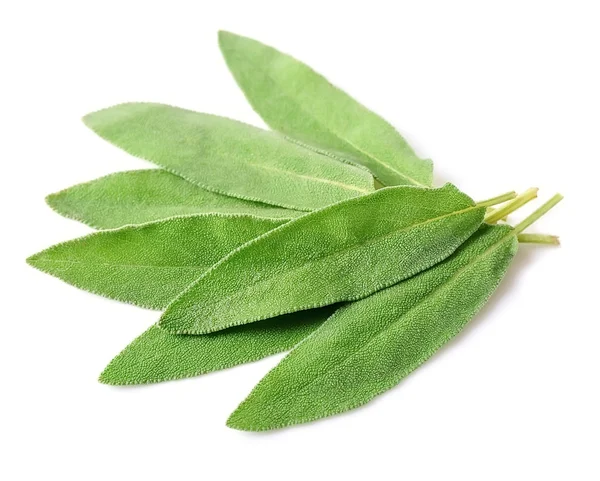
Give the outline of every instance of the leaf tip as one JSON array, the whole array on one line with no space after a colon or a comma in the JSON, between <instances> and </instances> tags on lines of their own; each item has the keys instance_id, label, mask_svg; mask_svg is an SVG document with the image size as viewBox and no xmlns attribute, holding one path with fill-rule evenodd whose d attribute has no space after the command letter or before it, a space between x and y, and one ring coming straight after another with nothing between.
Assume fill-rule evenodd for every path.
<instances>
[{"instance_id":1,"label":"leaf tip","mask_svg":"<svg viewBox=\"0 0 600 481\"><path fill-rule=\"evenodd\" d=\"M281 410L274 406L266 399L258 400L255 394L258 385L237 407L230 415L226 422L226 426L230 428L242 431L258 432L284 428L291 425L296 424L295 420L286 415Z\"/></svg>"},{"instance_id":2,"label":"leaf tip","mask_svg":"<svg viewBox=\"0 0 600 481\"><path fill-rule=\"evenodd\" d=\"M220 48L222 49L228 46L229 46L230 42L239 37L235 34L231 32L224 30L219 30L218 33L218 43Z\"/></svg>"},{"instance_id":3,"label":"leaf tip","mask_svg":"<svg viewBox=\"0 0 600 481\"><path fill-rule=\"evenodd\" d=\"M61 192L55 192L57 193L52 193L47 195L44 199L45 203L53 210L57 212L58 212L58 209L61 196L62 198Z\"/></svg>"},{"instance_id":4,"label":"leaf tip","mask_svg":"<svg viewBox=\"0 0 600 481\"><path fill-rule=\"evenodd\" d=\"M38 259L39 261L40 253L36 253L26 258L25 260L27 264L35 268L39 268L37 264Z\"/></svg>"},{"instance_id":5,"label":"leaf tip","mask_svg":"<svg viewBox=\"0 0 600 481\"><path fill-rule=\"evenodd\" d=\"M226 422L226 426L232 429L243 431L260 431L261 429L254 427L249 423L248 423L243 414L244 413L240 414L240 409L243 405L243 402L229 417Z\"/></svg>"},{"instance_id":6,"label":"leaf tip","mask_svg":"<svg viewBox=\"0 0 600 481\"><path fill-rule=\"evenodd\" d=\"M99 376L97 381L101 383L101 384L110 385L115 385L115 384L111 378L110 373L110 363Z\"/></svg>"},{"instance_id":7,"label":"leaf tip","mask_svg":"<svg viewBox=\"0 0 600 481\"><path fill-rule=\"evenodd\" d=\"M114 361L121 356L118 356L110 362L104 369L98 377L98 382L105 385L116 386L124 386L128 384L132 384L131 380L125 375L123 375L123 372L116 367Z\"/></svg>"},{"instance_id":8,"label":"leaf tip","mask_svg":"<svg viewBox=\"0 0 600 481\"><path fill-rule=\"evenodd\" d=\"M86 114L83 116L81 118L82 123L87 127L91 129L93 129L92 124L93 117L95 112L91 112L91 113Z\"/></svg>"}]
</instances>

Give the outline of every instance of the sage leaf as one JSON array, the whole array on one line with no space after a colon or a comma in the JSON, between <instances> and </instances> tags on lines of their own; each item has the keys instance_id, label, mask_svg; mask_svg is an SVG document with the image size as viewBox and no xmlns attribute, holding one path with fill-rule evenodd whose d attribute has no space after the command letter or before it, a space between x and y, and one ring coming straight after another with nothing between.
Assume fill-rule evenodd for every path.
<instances>
[{"instance_id":1,"label":"sage leaf","mask_svg":"<svg viewBox=\"0 0 600 481\"><path fill-rule=\"evenodd\" d=\"M82 222L96 229L109 229L131 224L139 224L176 216L206 213L220 213L249 214L261 217L289 219L304 214L304 212L276 207L266 204L244 200L219 194L206 190L162 169L150 169L115 173L89 182L79 184L48 196L46 200L50 207L63 216Z\"/></svg>"},{"instance_id":2,"label":"sage leaf","mask_svg":"<svg viewBox=\"0 0 600 481\"><path fill-rule=\"evenodd\" d=\"M123 227L119 229L96 232L80 238L58 244L28 258L27 262L34 267L79 288L105 297L151 309L163 309L192 282L227 253L246 242L282 224L285 220L267 219L244 215L205 214L172 218L145 224Z\"/></svg>"},{"instance_id":3,"label":"sage leaf","mask_svg":"<svg viewBox=\"0 0 600 481\"><path fill-rule=\"evenodd\" d=\"M133 155L152 162L210 191L252 201L261 202L287 208L308 211L374 191L374 180L366 170L341 162L288 141L278 134L260 129L234 120L155 103L126 103L92 113L84 117L85 124L105 139Z\"/></svg>"},{"instance_id":4,"label":"sage leaf","mask_svg":"<svg viewBox=\"0 0 600 481\"><path fill-rule=\"evenodd\" d=\"M478 228L484 216L485 208L476 206L472 200L451 184L440 188L392 187L379 190L372 194L333 205L292 220L234 250L210 269L169 305L159 322L161 327L178 334L203 334L296 311L359 299L414 275L447 257Z\"/></svg>"},{"instance_id":5,"label":"sage leaf","mask_svg":"<svg viewBox=\"0 0 600 481\"><path fill-rule=\"evenodd\" d=\"M440 347L457 334L484 304L500 282L517 250L518 244L512 227L484 225L449 258L426 271L366 298L341 308L318 329L295 348L260 382L229 418L228 425L236 429L256 431L273 429L310 421L349 410L361 405L394 386L436 352Z\"/></svg>"},{"instance_id":6,"label":"sage leaf","mask_svg":"<svg viewBox=\"0 0 600 481\"><path fill-rule=\"evenodd\" d=\"M404 185L431 186L433 162L418 157L399 133L386 121L365 107L306 65L293 58L255 40L221 30L219 34L219 45L230 70L251 105L270 127L300 141L330 150L357 161L368 167L384 185Z\"/></svg>"},{"instance_id":7,"label":"sage leaf","mask_svg":"<svg viewBox=\"0 0 600 481\"><path fill-rule=\"evenodd\" d=\"M333 312L336 308L328 307L283 316L202 336L192 336L171 334L155 325L136 339L111 361L102 373L99 380L104 384L121 385L152 383L191 377L253 361L290 349L322 324Z\"/></svg>"}]
</instances>

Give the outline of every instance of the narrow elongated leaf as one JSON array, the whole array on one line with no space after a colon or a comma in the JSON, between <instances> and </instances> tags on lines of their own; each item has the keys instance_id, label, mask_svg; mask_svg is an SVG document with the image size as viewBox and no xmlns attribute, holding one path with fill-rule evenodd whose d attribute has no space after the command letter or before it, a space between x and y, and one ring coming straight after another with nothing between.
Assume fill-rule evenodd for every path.
<instances>
[{"instance_id":1,"label":"narrow elongated leaf","mask_svg":"<svg viewBox=\"0 0 600 481\"><path fill-rule=\"evenodd\" d=\"M260 217L290 219L304 214L304 212L276 207L266 204L244 200L215 193L202 188L162 169L149 169L116 173L88 182L77 185L48 196L46 201L54 210L63 216L77 220L98 229L115 228L130 224L139 224L175 216L208 213L250 214Z\"/></svg>"},{"instance_id":2,"label":"narrow elongated leaf","mask_svg":"<svg viewBox=\"0 0 600 481\"><path fill-rule=\"evenodd\" d=\"M227 253L251 239L281 225L285 220L266 219L245 215L205 214L183 217L177 217L136 226L128 226L118 229L99 232L53 246L28 258L27 262L37 268L79 288L113 299L152 309L162 309L192 282Z\"/></svg>"},{"instance_id":3,"label":"narrow elongated leaf","mask_svg":"<svg viewBox=\"0 0 600 481\"><path fill-rule=\"evenodd\" d=\"M119 385L152 383L191 377L253 361L290 349L317 328L332 314L335 308L330 307L295 313L202 336L175 335L171 334L155 325L135 340L111 361L100 376L100 381L107 384Z\"/></svg>"},{"instance_id":4,"label":"narrow elongated leaf","mask_svg":"<svg viewBox=\"0 0 600 481\"><path fill-rule=\"evenodd\" d=\"M443 262L405 281L341 308L317 330L303 341L262 380L228 420L228 425L237 429L257 431L278 428L313 420L355 408L394 386L429 358L443 345L458 333L483 305L498 285L517 250L518 243L511 227L484 225L450 257Z\"/></svg>"},{"instance_id":5,"label":"narrow elongated leaf","mask_svg":"<svg viewBox=\"0 0 600 481\"><path fill-rule=\"evenodd\" d=\"M222 31L219 35L219 44L228 66L240 87L253 107L269 126L293 138L327 149L361 163L370 169L384 185L404 185L431 186L433 162L418 157L398 132L386 121L356 101L309 67L295 59L255 40Z\"/></svg>"},{"instance_id":6,"label":"narrow elongated leaf","mask_svg":"<svg viewBox=\"0 0 600 481\"><path fill-rule=\"evenodd\" d=\"M366 170L346 164L288 141L278 134L260 129L234 120L155 103L126 103L86 115L83 122L100 136L135 156L148 160L208 190L240 198L293 209L308 211L374 191L374 180Z\"/></svg>"},{"instance_id":7,"label":"narrow elongated leaf","mask_svg":"<svg viewBox=\"0 0 600 481\"><path fill-rule=\"evenodd\" d=\"M486 208L476 206L470 198L449 183L440 189L425 189L413 187L395 187L382 189L370 195L343 202L297 218L235 250L208 271L170 304L159 322L161 327L180 334L202 334L283 314L361 298L418 273L447 257L478 228Z\"/></svg>"}]
</instances>

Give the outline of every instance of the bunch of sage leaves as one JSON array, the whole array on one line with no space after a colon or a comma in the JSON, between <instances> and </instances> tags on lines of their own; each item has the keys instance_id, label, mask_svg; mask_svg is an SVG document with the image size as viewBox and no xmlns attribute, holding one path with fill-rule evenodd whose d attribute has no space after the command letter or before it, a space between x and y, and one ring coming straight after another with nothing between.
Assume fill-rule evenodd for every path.
<instances>
[{"instance_id":1,"label":"bunch of sage leaves","mask_svg":"<svg viewBox=\"0 0 600 481\"><path fill-rule=\"evenodd\" d=\"M392 126L302 63L258 41L220 31L219 44L229 68L252 106L273 130L264 130L230 119L155 103L125 103L84 116L85 124L103 138L131 154L159 165L159 169L120 172L49 195L46 202L60 214L87 224L99 231L49 248L27 259L33 266L79 288L140 307L164 311L159 320L110 362L99 381L115 385L150 383L195 376L291 350L273 370L268 373L230 417L227 425L242 430L268 430L313 420L357 407L398 383L459 332L480 309L501 281L521 242L558 244L556 236L521 233L562 198L556 195L514 228L504 222L506 216L537 196L537 188L518 195L512 191L478 203L451 184L432 188L432 161L420 158Z\"/></svg>"}]
</instances>

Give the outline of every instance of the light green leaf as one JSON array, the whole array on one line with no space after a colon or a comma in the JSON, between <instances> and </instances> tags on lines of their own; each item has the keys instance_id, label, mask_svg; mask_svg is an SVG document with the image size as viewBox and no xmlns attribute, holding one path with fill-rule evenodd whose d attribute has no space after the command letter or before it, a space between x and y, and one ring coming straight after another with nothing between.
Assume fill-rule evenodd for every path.
<instances>
[{"instance_id":1,"label":"light green leaf","mask_svg":"<svg viewBox=\"0 0 600 481\"><path fill-rule=\"evenodd\" d=\"M374 179L366 170L341 162L288 141L278 134L225 118L154 103L129 103L115 106L84 116L84 122L100 136L135 156L148 160L208 190L218 193L292 209L308 211L374 191Z\"/></svg>"},{"instance_id":2,"label":"light green leaf","mask_svg":"<svg viewBox=\"0 0 600 481\"><path fill-rule=\"evenodd\" d=\"M448 183L440 189L425 189L413 187L394 187L382 189L372 194L333 205L295 219L233 251L209 270L169 305L159 322L160 326L174 333L185 334L202 334L283 314L362 298L420 272L447 257L478 228L483 218L485 207L477 207L470 198Z\"/></svg>"},{"instance_id":3,"label":"light green leaf","mask_svg":"<svg viewBox=\"0 0 600 481\"><path fill-rule=\"evenodd\" d=\"M46 199L49 205L57 212L66 217L77 220L98 229L115 228L130 224L139 224L175 216L208 213L250 214L260 217L290 219L304 214L304 212L276 207L266 204L244 200L219 194L206 190L162 169L151 169L115 173L89 182L80 184L50 195Z\"/></svg>"},{"instance_id":4,"label":"light green leaf","mask_svg":"<svg viewBox=\"0 0 600 481\"><path fill-rule=\"evenodd\" d=\"M361 163L370 169L384 185L404 185L431 186L433 162L418 157L398 132L386 121L365 107L306 65L293 58L257 41L222 30L219 34L219 44L228 66L252 106L270 127L298 140L324 148Z\"/></svg>"},{"instance_id":5,"label":"light green leaf","mask_svg":"<svg viewBox=\"0 0 600 481\"><path fill-rule=\"evenodd\" d=\"M518 244L513 230L507 226L483 226L446 261L405 281L341 308L317 330L303 341L262 380L229 418L228 425L236 429L256 431L273 429L310 421L358 407L395 385L434 354L439 348L461 331L464 326L481 308L498 285L517 250Z\"/></svg>"},{"instance_id":6,"label":"light green leaf","mask_svg":"<svg viewBox=\"0 0 600 481\"><path fill-rule=\"evenodd\" d=\"M155 325L135 340L111 361L100 376L100 381L106 384L120 385L152 383L191 377L253 361L290 349L322 324L333 312L336 308L328 307L283 316L202 336L192 336L171 334Z\"/></svg>"},{"instance_id":7,"label":"light green leaf","mask_svg":"<svg viewBox=\"0 0 600 481\"><path fill-rule=\"evenodd\" d=\"M177 217L145 224L98 232L53 246L26 259L29 264L74 286L109 298L151 309L162 309L192 282L227 253L246 242L282 224L285 220L266 219L245 215L206 214L184 217Z\"/></svg>"}]
</instances>

